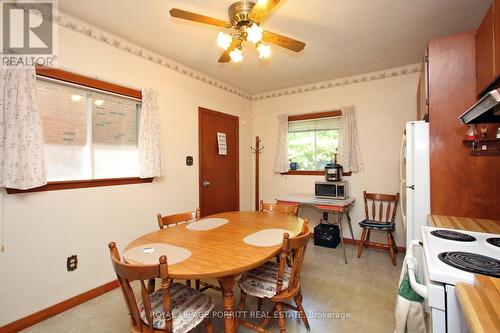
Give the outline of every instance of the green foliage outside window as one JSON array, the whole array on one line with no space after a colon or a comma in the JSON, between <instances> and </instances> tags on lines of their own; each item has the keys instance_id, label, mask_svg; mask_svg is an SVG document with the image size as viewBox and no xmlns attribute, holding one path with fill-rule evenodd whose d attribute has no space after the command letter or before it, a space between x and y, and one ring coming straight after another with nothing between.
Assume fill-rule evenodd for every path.
<instances>
[{"instance_id":1,"label":"green foliage outside window","mask_svg":"<svg viewBox=\"0 0 500 333\"><path fill-rule=\"evenodd\" d=\"M337 148L339 140L339 129L333 129L329 130L315 130L291 132L288 133L288 155L291 162L299 162L299 170L323 170L326 163L327 163L333 159L333 155Z\"/></svg>"}]
</instances>

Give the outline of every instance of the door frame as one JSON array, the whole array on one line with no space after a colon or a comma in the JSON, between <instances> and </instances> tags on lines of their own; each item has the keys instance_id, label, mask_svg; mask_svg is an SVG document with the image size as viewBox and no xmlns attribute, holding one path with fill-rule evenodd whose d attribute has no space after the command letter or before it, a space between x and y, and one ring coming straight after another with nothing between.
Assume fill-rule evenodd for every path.
<instances>
[{"instance_id":1,"label":"door frame","mask_svg":"<svg viewBox=\"0 0 500 333\"><path fill-rule=\"evenodd\" d=\"M236 121L236 162L236 186L237 210L240 211L240 183L239 176L240 178L239 151L239 117L232 115L216 111L206 108L199 106L198 109L198 144L199 178L198 182L199 192L199 205L202 216L203 216L203 209L202 192L203 188L202 181L202 161L204 161L203 153L201 147L202 147L201 140L202 142L203 127L201 114L205 113L215 114L215 115L224 117L229 118Z\"/></svg>"}]
</instances>

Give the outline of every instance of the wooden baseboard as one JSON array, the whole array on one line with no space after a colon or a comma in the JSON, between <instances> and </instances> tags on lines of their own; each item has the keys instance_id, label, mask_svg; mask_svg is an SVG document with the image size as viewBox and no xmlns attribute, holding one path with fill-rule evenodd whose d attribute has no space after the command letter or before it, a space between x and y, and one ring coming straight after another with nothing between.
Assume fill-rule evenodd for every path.
<instances>
[{"instance_id":1,"label":"wooden baseboard","mask_svg":"<svg viewBox=\"0 0 500 333\"><path fill-rule=\"evenodd\" d=\"M63 312L76 306L79 305L119 287L118 281L114 280L98 287L51 306L47 308L32 314L10 323L0 328L0 332L5 333L12 333L17 332Z\"/></svg>"},{"instance_id":2,"label":"wooden baseboard","mask_svg":"<svg viewBox=\"0 0 500 333\"><path fill-rule=\"evenodd\" d=\"M367 247L372 249L383 250L387 251L387 244L380 243L374 242L367 242ZM344 238L344 243L347 244L358 246L360 241L360 240L348 238ZM397 246L398 253L406 253L406 248L404 247Z\"/></svg>"}]
</instances>

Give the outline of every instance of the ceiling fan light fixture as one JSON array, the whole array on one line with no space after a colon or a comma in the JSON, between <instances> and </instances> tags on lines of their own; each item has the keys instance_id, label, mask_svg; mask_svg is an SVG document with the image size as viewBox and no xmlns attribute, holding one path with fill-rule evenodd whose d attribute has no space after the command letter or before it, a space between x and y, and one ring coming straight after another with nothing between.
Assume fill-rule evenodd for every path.
<instances>
[{"instance_id":1,"label":"ceiling fan light fixture","mask_svg":"<svg viewBox=\"0 0 500 333\"><path fill-rule=\"evenodd\" d=\"M247 40L255 44L261 41L262 40L263 30L255 23L253 23L251 27L246 30L247 34Z\"/></svg>"},{"instance_id":2,"label":"ceiling fan light fixture","mask_svg":"<svg viewBox=\"0 0 500 333\"><path fill-rule=\"evenodd\" d=\"M256 6L263 7L267 5L267 0L258 0L256 4Z\"/></svg>"},{"instance_id":3,"label":"ceiling fan light fixture","mask_svg":"<svg viewBox=\"0 0 500 333\"><path fill-rule=\"evenodd\" d=\"M259 53L259 58L263 59L268 58L270 57L271 53L271 46L260 43L259 44L257 47L257 49Z\"/></svg>"},{"instance_id":4,"label":"ceiling fan light fixture","mask_svg":"<svg viewBox=\"0 0 500 333\"><path fill-rule=\"evenodd\" d=\"M239 48L237 48L235 49L229 53L229 55L232 61L235 62L241 62L243 59L242 50Z\"/></svg>"},{"instance_id":5,"label":"ceiling fan light fixture","mask_svg":"<svg viewBox=\"0 0 500 333\"><path fill-rule=\"evenodd\" d=\"M232 42L232 36L229 34L223 32L219 32L218 36L217 41L218 46L226 50L229 48Z\"/></svg>"}]
</instances>

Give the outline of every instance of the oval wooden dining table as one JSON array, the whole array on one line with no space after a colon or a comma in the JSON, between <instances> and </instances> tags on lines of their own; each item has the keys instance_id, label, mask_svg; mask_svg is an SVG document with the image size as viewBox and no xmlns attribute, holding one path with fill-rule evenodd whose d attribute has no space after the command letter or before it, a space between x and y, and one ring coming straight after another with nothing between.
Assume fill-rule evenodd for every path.
<instances>
[{"instance_id":1,"label":"oval wooden dining table","mask_svg":"<svg viewBox=\"0 0 500 333\"><path fill-rule=\"evenodd\" d=\"M283 229L291 231L296 235L300 233L303 222L301 218L290 215L265 212L245 212L239 211L216 214L202 218L218 218L227 219L228 223L210 230L191 230L185 227L189 224L182 224L143 235L129 244L125 250L153 243L164 243L184 248L191 251L191 256L184 261L168 266L169 276L173 279L196 279L213 278L218 280L221 287L224 304L224 332L229 333L235 333L237 328L234 316L235 307L233 288L236 277L240 274L263 264L279 253L281 244L266 247L250 245L244 242L244 237L265 229Z\"/></svg>"}]
</instances>

